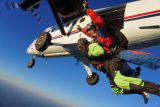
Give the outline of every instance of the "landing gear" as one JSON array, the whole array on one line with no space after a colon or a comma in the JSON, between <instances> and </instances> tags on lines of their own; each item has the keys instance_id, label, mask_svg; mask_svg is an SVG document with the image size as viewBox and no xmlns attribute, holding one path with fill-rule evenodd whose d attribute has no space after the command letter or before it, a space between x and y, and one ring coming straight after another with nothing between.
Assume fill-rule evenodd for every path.
<instances>
[{"instance_id":1,"label":"landing gear","mask_svg":"<svg viewBox=\"0 0 160 107\"><path fill-rule=\"evenodd\" d=\"M97 73L93 72L91 76L87 76L86 81L89 85L94 85L99 81L99 77Z\"/></svg>"},{"instance_id":2,"label":"landing gear","mask_svg":"<svg viewBox=\"0 0 160 107\"><path fill-rule=\"evenodd\" d=\"M41 52L45 51L51 43L51 37L50 33L46 32L44 32L41 34L40 35L37 39L35 45L36 50L40 51Z\"/></svg>"},{"instance_id":3,"label":"landing gear","mask_svg":"<svg viewBox=\"0 0 160 107\"><path fill-rule=\"evenodd\" d=\"M28 62L27 66L28 68L32 68L35 64L35 59L33 58Z\"/></svg>"}]
</instances>

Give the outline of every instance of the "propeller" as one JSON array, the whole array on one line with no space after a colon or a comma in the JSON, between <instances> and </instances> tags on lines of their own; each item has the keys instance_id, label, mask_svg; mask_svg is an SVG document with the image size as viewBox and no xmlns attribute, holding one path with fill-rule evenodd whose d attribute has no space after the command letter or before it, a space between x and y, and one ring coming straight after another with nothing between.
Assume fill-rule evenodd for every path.
<instances>
[{"instance_id":1,"label":"propeller","mask_svg":"<svg viewBox=\"0 0 160 107\"><path fill-rule=\"evenodd\" d=\"M17 9L21 8L20 5L21 4L10 2L5 2L5 5L8 10L15 9Z\"/></svg>"},{"instance_id":2,"label":"propeller","mask_svg":"<svg viewBox=\"0 0 160 107\"><path fill-rule=\"evenodd\" d=\"M42 20L42 18L41 17L35 9L31 9L30 11L32 15L39 24Z\"/></svg>"},{"instance_id":3,"label":"propeller","mask_svg":"<svg viewBox=\"0 0 160 107\"><path fill-rule=\"evenodd\" d=\"M39 4L40 0L24 0L24 1L20 3L12 2L6 2L4 3L6 8L9 10L16 9L23 9L21 10L31 12L32 15L37 22L40 23L42 20L41 16L40 16L36 10L39 6Z\"/></svg>"}]
</instances>

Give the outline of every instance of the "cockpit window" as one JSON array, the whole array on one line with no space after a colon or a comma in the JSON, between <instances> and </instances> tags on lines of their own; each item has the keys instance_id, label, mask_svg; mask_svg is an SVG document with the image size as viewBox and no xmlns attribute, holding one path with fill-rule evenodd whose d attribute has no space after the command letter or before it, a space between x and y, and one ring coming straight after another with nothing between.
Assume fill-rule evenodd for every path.
<instances>
[{"instance_id":1,"label":"cockpit window","mask_svg":"<svg viewBox=\"0 0 160 107\"><path fill-rule=\"evenodd\" d=\"M85 21L85 17L84 17L80 19L79 23L83 23L81 22Z\"/></svg>"}]
</instances>

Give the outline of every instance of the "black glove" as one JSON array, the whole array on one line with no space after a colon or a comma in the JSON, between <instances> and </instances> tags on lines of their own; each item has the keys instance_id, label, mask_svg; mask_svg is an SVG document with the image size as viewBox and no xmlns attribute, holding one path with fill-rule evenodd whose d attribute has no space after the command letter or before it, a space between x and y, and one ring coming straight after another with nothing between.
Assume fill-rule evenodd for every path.
<instances>
[{"instance_id":1,"label":"black glove","mask_svg":"<svg viewBox=\"0 0 160 107\"><path fill-rule=\"evenodd\" d=\"M124 48L120 46L116 45L115 48L114 54L115 52L116 54L123 50L124 50Z\"/></svg>"},{"instance_id":2,"label":"black glove","mask_svg":"<svg viewBox=\"0 0 160 107\"><path fill-rule=\"evenodd\" d=\"M111 54L117 54L122 50L124 50L124 48L120 47L122 46L117 45L112 48L111 49Z\"/></svg>"},{"instance_id":3,"label":"black glove","mask_svg":"<svg viewBox=\"0 0 160 107\"><path fill-rule=\"evenodd\" d=\"M80 32L82 29L80 25L77 25L76 27Z\"/></svg>"},{"instance_id":4,"label":"black glove","mask_svg":"<svg viewBox=\"0 0 160 107\"><path fill-rule=\"evenodd\" d=\"M85 10L87 10L89 7L87 2L85 2L82 4Z\"/></svg>"}]
</instances>

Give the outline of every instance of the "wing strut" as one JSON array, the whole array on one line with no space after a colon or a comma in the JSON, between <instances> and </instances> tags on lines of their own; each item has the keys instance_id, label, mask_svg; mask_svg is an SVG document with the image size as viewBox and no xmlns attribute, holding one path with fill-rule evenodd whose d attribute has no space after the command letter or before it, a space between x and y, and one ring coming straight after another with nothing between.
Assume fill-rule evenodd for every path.
<instances>
[{"instance_id":1,"label":"wing strut","mask_svg":"<svg viewBox=\"0 0 160 107\"><path fill-rule=\"evenodd\" d=\"M62 34L62 35L66 35L66 33L64 29L61 21L58 14L55 10L54 5L54 1L52 0L47 0L49 4L53 14L57 23Z\"/></svg>"},{"instance_id":2,"label":"wing strut","mask_svg":"<svg viewBox=\"0 0 160 107\"><path fill-rule=\"evenodd\" d=\"M88 75L91 76L92 74L92 72L89 66L90 65L86 65L82 63Z\"/></svg>"}]
</instances>

